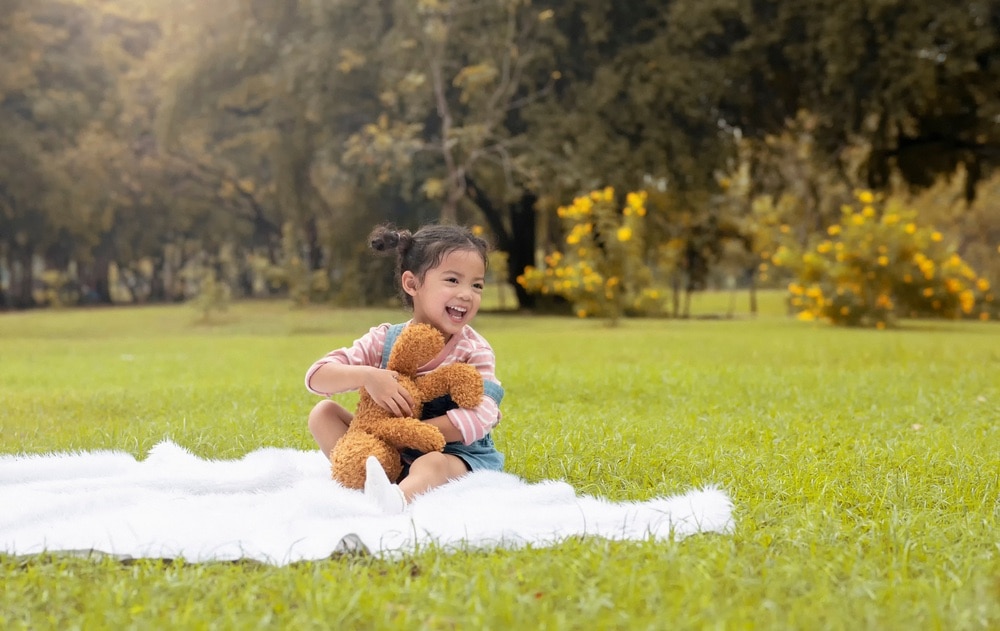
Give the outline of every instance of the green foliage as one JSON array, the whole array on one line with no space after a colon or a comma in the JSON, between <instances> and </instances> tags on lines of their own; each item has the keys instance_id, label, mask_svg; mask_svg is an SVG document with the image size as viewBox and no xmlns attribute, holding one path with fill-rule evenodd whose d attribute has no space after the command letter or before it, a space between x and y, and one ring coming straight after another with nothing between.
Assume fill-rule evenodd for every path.
<instances>
[{"instance_id":1,"label":"green foliage","mask_svg":"<svg viewBox=\"0 0 1000 631\"><path fill-rule=\"evenodd\" d=\"M753 191L796 206L784 223L803 242L840 207L838 169L887 191L896 177L924 186L966 164L966 197L991 175L997 141L998 21L993 5L932 0L917 5L859 0L801 2L710 0L616 1L437 0L424 2L183 0L115 3L92 0L9 0L0 14L0 253L8 269L42 255L47 269L64 274L75 259L80 282L113 303L106 273L112 261L125 271L147 256L159 262L169 246L194 241L210 257L228 240L247 252L276 246L286 221L307 232L300 255L308 272L297 271L295 296L333 295L363 302L365 292L325 286L318 265L339 282L361 264L350 247L378 220L411 227L431 219L488 223L518 273L534 251L535 199L563 197L605 182L620 190L654 189L681 200L669 210L650 203L647 243L686 238L685 213L703 220L715 191L714 174L726 168L747 143L753 147ZM963 242L962 256L996 285L996 234L974 229L995 215L993 201L933 226ZM25 307L33 305L34 279L25 273L4 299ZM782 177L759 178L756 165L772 166ZM178 298L158 291L170 283L154 283L153 301Z\"/></svg>"},{"instance_id":2,"label":"green foliage","mask_svg":"<svg viewBox=\"0 0 1000 631\"><path fill-rule=\"evenodd\" d=\"M804 320L823 319L834 324L883 328L894 323L897 317L990 319L997 316L997 306L988 280L978 276L934 228L916 224L914 212L905 208L898 200L890 199L883 202L868 190L857 194L857 205L844 205L841 221L828 227L827 238L815 238L800 256L791 247L781 246L773 257L774 264L797 271L798 281L789 285L791 305Z\"/></svg>"},{"instance_id":3,"label":"green foliage","mask_svg":"<svg viewBox=\"0 0 1000 631\"><path fill-rule=\"evenodd\" d=\"M645 192L629 192L623 209L616 206L614 188L609 187L575 198L572 204L557 209L566 231L564 251L556 250L546 257L544 270L529 266L517 280L529 292L562 296L572 303L574 312L580 317L606 317L614 324L624 314L652 315L660 312L662 305L659 291L652 287L652 276L644 261L645 254L644 235L647 197Z\"/></svg>"},{"instance_id":4,"label":"green foliage","mask_svg":"<svg viewBox=\"0 0 1000 631\"><path fill-rule=\"evenodd\" d=\"M217 271L211 266L201 266L200 271L200 277L196 279L197 287L196 297L191 302L200 314L202 323L211 321L213 312L221 314L228 310L231 300L231 293L228 285L219 280Z\"/></svg>"},{"instance_id":5,"label":"green foliage","mask_svg":"<svg viewBox=\"0 0 1000 631\"><path fill-rule=\"evenodd\" d=\"M40 275L41 287L35 291L34 299L37 304L59 308L75 305L80 297L78 289L74 285L69 274L55 270L47 270Z\"/></svg>"},{"instance_id":6,"label":"green foliage","mask_svg":"<svg viewBox=\"0 0 1000 631\"><path fill-rule=\"evenodd\" d=\"M696 536L677 543L583 539L519 550L443 550L432 547L401 558L336 558L278 568L251 563L206 563L50 555L22 558L0 555L0 626L6 629L93 628L271 628L824 629L828 628L996 630L1000 622L996 446L1000 391L994 367L999 323L929 322L881 336L867 330L807 327L770 315L751 321L628 320L611 330L589 321L482 314L475 323L497 352L499 374L508 392L496 438L510 472L531 481L563 478L583 496L641 501L715 482L735 499L736 530L731 536ZM400 317L397 310L289 309L287 303L233 304L237 316L210 328L191 326L185 306L0 314L0 452L117 449L142 457L165 437L205 458L236 458L264 446L315 449L304 419L317 398L303 391L302 374L311 361L376 323Z\"/></svg>"}]
</instances>

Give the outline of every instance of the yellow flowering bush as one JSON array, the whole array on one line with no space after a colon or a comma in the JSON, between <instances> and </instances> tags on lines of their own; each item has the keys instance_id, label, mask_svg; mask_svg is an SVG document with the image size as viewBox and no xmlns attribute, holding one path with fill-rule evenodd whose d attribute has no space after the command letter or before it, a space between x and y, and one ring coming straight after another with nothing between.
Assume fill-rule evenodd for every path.
<instances>
[{"instance_id":1,"label":"yellow flowering bush","mask_svg":"<svg viewBox=\"0 0 1000 631\"><path fill-rule=\"evenodd\" d=\"M887 327L898 317L990 319L997 316L997 308L992 288L987 280L978 276L955 251L942 234L931 227L918 225L914 214L893 200L883 203L868 190L856 193L856 204L843 206L840 223L831 225L799 255L791 247L779 247L772 259L773 264L795 270L798 279L788 285L790 305L802 320L820 319L841 325Z\"/></svg>"},{"instance_id":2,"label":"yellow flowering bush","mask_svg":"<svg viewBox=\"0 0 1000 631\"><path fill-rule=\"evenodd\" d=\"M529 292L563 297L571 303L573 311L578 317L608 317L614 322L625 313L650 314L662 311L662 299L659 292L651 288L652 276L643 260L644 250L643 236L645 223L647 194L643 191L627 193L625 207L619 208L615 202L615 191L611 186L575 198L571 205L560 207L557 212L565 229L564 247L546 256L542 267L529 266L516 281Z\"/></svg>"}]
</instances>

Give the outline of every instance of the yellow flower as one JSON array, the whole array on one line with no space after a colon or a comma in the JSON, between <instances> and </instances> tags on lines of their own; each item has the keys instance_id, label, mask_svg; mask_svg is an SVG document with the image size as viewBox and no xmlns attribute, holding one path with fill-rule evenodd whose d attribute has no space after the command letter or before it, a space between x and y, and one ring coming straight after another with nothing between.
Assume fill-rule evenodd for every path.
<instances>
[{"instance_id":1,"label":"yellow flower","mask_svg":"<svg viewBox=\"0 0 1000 631\"><path fill-rule=\"evenodd\" d=\"M817 252L825 254L831 251L833 247L833 243L828 240L821 242L817 247Z\"/></svg>"},{"instance_id":2,"label":"yellow flower","mask_svg":"<svg viewBox=\"0 0 1000 631\"><path fill-rule=\"evenodd\" d=\"M851 216L851 220L854 225L861 225L865 223L865 216L861 214L856 214Z\"/></svg>"},{"instance_id":3,"label":"yellow flower","mask_svg":"<svg viewBox=\"0 0 1000 631\"><path fill-rule=\"evenodd\" d=\"M931 236L932 241L937 242L943 241L942 240L943 236L940 232L936 231L934 231Z\"/></svg>"},{"instance_id":4,"label":"yellow flower","mask_svg":"<svg viewBox=\"0 0 1000 631\"><path fill-rule=\"evenodd\" d=\"M485 229L481 226L477 224L471 227L471 232L476 236L481 236L485 233Z\"/></svg>"},{"instance_id":5,"label":"yellow flower","mask_svg":"<svg viewBox=\"0 0 1000 631\"><path fill-rule=\"evenodd\" d=\"M882 221L885 225L892 225L897 224L900 218L899 214L891 213L883 216Z\"/></svg>"},{"instance_id":6,"label":"yellow flower","mask_svg":"<svg viewBox=\"0 0 1000 631\"><path fill-rule=\"evenodd\" d=\"M874 196L872 192L867 190L863 190L857 194L857 197L860 202L864 204L870 204L874 202Z\"/></svg>"},{"instance_id":7,"label":"yellow flower","mask_svg":"<svg viewBox=\"0 0 1000 631\"><path fill-rule=\"evenodd\" d=\"M830 236L835 236L841 233L841 227L838 225L833 225L829 227L827 231Z\"/></svg>"},{"instance_id":8,"label":"yellow flower","mask_svg":"<svg viewBox=\"0 0 1000 631\"><path fill-rule=\"evenodd\" d=\"M587 314L587 310L580 308L582 309L578 309L576 313L577 317L582 318L586 318Z\"/></svg>"},{"instance_id":9,"label":"yellow flower","mask_svg":"<svg viewBox=\"0 0 1000 631\"><path fill-rule=\"evenodd\" d=\"M866 218L871 218L875 216L875 209L871 206L864 206L862 213Z\"/></svg>"},{"instance_id":10,"label":"yellow flower","mask_svg":"<svg viewBox=\"0 0 1000 631\"><path fill-rule=\"evenodd\" d=\"M625 242L629 241L632 237L632 230L629 226L625 226L618 229L617 234L618 241Z\"/></svg>"},{"instance_id":11,"label":"yellow flower","mask_svg":"<svg viewBox=\"0 0 1000 631\"><path fill-rule=\"evenodd\" d=\"M815 315L810 311L806 310L801 312L797 315L797 319L804 321L815 321Z\"/></svg>"},{"instance_id":12,"label":"yellow flower","mask_svg":"<svg viewBox=\"0 0 1000 631\"><path fill-rule=\"evenodd\" d=\"M643 209L647 196L645 190L640 192L629 192L626 197L626 203L628 207L637 211Z\"/></svg>"},{"instance_id":13,"label":"yellow flower","mask_svg":"<svg viewBox=\"0 0 1000 631\"><path fill-rule=\"evenodd\" d=\"M889 261L888 257L884 255L878 257L878 264L881 266L887 266Z\"/></svg>"},{"instance_id":14,"label":"yellow flower","mask_svg":"<svg viewBox=\"0 0 1000 631\"><path fill-rule=\"evenodd\" d=\"M966 290L961 293L959 298L960 300L962 311L966 314L970 314L975 304L975 296L971 290Z\"/></svg>"},{"instance_id":15,"label":"yellow flower","mask_svg":"<svg viewBox=\"0 0 1000 631\"><path fill-rule=\"evenodd\" d=\"M847 316L850 312L850 308L847 306L842 306L840 310L840 314L843 316Z\"/></svg>"},{"instance_id":16,"label":"yellow flower","mask_svg":"<svg viewBox=\"0 0 1000 631\"><path fill-rule=\"evenodd\" d=\"M788 234L790 231L790 226L786 224L782 224L779 228L779 231L783 234Z\"/></svg>"},{"instance_id":17,"label":"yellow flower","mask_svg":"<svg viewBox=\"0 0 1000 631\"><path fill-rule=\"evenodd\" d=\"M910 235L915 234L916 230L916 225L912 222L907 224L904 228L905 232Z\"/></svg>"},{"instance_id":18,"label":"yellow flower","mask_svg":"<svg viewBox=\"0 0 1000 631\"><path fill-rule=\"evenodd\" d=\"M988 292L991 286L988 280L984 278L981 278L976 281L976 287L982 292Z\"/></svg>"},{"instance_id":19,"label":"yellow flower","mask_svg":"<svg viewBox=\"0 0 1000 631\"><path fill-rule=\"evenodd\" d=\"M934 292L932 288L925 288L922 293L924 297L929 297L933 296Z\"/></svg>"}]
</instances>

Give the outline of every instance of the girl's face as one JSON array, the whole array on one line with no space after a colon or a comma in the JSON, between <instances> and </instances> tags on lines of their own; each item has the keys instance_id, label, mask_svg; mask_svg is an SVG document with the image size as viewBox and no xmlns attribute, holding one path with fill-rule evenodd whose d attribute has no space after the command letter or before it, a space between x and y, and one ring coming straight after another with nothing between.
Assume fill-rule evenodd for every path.
<instances>
[{"instance_id":1,"label":"girl's face","mask_svg":"<svg viewBox=\"0 0 1000 631\"><path fill-rule=\"evenodd\" d=\"M447 339L459 331L474 318L479 309L485 280L485 264L479 253L473 250L456 250L446 254L437 266L426 271L422 281L410 271L403 272L401 280L403 289L413 300L413 322L429 324L441 331Z\"/></svg>"}]
</instances>

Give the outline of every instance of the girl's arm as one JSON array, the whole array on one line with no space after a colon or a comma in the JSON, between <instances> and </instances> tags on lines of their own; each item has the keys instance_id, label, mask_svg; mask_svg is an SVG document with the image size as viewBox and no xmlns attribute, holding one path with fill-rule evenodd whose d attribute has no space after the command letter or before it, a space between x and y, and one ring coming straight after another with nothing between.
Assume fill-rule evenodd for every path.
<instances>
[{"instance_id":1,"label":"girl's arm","mask_svg":"<svg viewBox=\"0 0 1000 631\"><path fill-rule=\"evenodd\" d=\"M446 414L423 421L433 425L439 429L447 442L454 442L463 441L463 434L448 417Z\"/></svg>"},{"instance_id":2,"label":"girl's arm","mask_svg":"<svg viewBox=\"0 0 1000 631\"><path fill-rule=\"evenodd\" d=\"M309 389L319 393L328 394L337 394L357 390L362 387L367 387L369 380L375 377L375 371L390 373L381 369L364 365L347 365L332 361L318 365L314 371L309 375Z\"/></svg>"},{"instance_id":3,"label":"girl's arm","mask_svg":"<svg viewBox=\"0 0 1000 631\"><path fill-rule=\"evenodd\" d=\"M310 388L321 392L338 393L354 390L364 387L376 404L397 416L411 416L414 403L410 393L397 382L395 371L360 365L347 365L329 361L319 366L310 376Z\"/></svg>"},{"instance_id":4,"label":"girl's arm","mask_svg":"<svg viewBox=\"0 0 1000 631\"><path fill-rule=\"evenodd\" d=\"M322 396L326 396L355 390L364 387L376 404L396 415L408 416L412 413L413 405L412 396L395 380L396 372L379 368L383 346L389 325L383 323L373 328L364 336L356 340L351 346L335 350L315 362L306 373L305 384L309 391Z\"/></svg>"}]
</instances>

